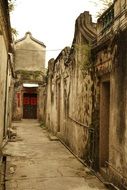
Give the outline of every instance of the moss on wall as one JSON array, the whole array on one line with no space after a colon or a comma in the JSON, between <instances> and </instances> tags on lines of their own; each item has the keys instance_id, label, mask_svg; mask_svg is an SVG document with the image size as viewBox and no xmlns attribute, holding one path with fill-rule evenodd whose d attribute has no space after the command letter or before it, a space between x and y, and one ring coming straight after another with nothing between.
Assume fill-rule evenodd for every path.
<instances>
[{"instance_id":1,"label":"moss on wall","mask_svg":"<svg viewBox=\"0 0 127 190\"><path fill-rule=\"evenodd\" d=\"M17 72L16 70L16 75L18 79L18 75L20 79L25 80L35 80L35 81L40 79L40 77L42 77L44 75L43 72L39 71L32 71L18 70Z\"/></svg>"},{"instance_id":2,"label":"moss on wall","mask_svg":"<svg viewBox=\"0 0 127 190\"><path fill-rule=\"evenodd\" d=\"M90 44L80 44L82 45L78 44L75 44L74 46L77 53L78 59L78 65L79 65L82 72L82 73L86 75L88 71L90 71L92 67L91 62L91 48Z\"/></svg>"}]
</instances>

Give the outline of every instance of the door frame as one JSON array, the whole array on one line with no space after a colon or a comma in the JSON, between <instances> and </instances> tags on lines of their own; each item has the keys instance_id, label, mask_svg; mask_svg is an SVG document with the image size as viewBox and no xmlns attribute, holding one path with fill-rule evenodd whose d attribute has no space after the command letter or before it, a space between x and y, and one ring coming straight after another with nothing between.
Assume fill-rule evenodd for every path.
<instances>
[{"instance_id":1,"label":"door frame","mask_svg":"<svg viewBox=\"0 0 127 190\"><path fill-rule=\"evenodd\" d=\"M57 130L58 134L60 131L60 127L61 121L60 123L61 119L61 82L59 79L57 82Z\"/></svg>"},{"instance_id":2,"label":"door frame","mask_svg":"<svg viewBox=\"0 0 127 190\"><path fill-rule=\"evenodd\" d=\"M38 119L38 87L23 87L22 94L22 118L24 119L23 115L24 103L23 105L24 95L25 93L32 94L36 94L37 96L37 103L36 108L37 106L36 110L37 108L36 115L36 119Z\"/></svg>"},{"instance_id":3,"label":"door frame","mask_svg":"<svg viewBox=\"0 0 127 190\"><path fill-rule=\"evenodd\" d=\"M104 168L108 165L105 163L109 161L109 142L110 124L110 108L111 90L111 86L110 79L109 75L104 77L103 77L100 82L100 115L99 113L100 117L99 132L99 169Z\"/></svg>"}]
</instances>

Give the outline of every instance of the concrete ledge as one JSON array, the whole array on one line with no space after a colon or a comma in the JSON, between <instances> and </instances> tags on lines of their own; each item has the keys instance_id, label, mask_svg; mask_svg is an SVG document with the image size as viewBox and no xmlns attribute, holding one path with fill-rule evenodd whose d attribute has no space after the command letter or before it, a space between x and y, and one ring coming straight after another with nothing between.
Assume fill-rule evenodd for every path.
<instances>
[{"instance_id":1,"label":"concrete ledge","mask_svg":"<svg viewBox=\"0 0 127 190\"><path fill-rule=\"evenodd\" d=\"M59 141L59 139L51 133L49 133L48 136L51 141Z\"/></svg>"}]
</instances>

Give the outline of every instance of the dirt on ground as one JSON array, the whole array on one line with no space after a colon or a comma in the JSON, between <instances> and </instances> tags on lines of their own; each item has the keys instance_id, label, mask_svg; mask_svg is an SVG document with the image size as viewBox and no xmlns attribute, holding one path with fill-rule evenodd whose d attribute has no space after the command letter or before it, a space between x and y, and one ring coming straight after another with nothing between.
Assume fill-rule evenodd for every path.
<instances>
[{"instance_id":1,"label":"dirt on ground","mask_svg":"<svg viewBox=\"0 0 127 190\"><path fill-rule=\"evenodd\" d=\"M13 129L15 130L16 136L5 146L4 150L4 154L6 157L6 164L5 185L5 189L8 190L103 190L107 188L91 173L91 171L75 158L65 146L56 138L49 138L49 134L45 128L40 127L40 123L35 120L25 120L16 123L12 123Z\"/></svg>"}]
</instances>

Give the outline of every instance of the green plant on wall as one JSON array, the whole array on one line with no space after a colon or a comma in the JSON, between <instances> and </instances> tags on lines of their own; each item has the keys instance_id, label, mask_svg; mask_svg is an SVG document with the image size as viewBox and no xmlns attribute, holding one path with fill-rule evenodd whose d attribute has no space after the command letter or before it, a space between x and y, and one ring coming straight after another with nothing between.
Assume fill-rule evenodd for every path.
<instances>
[{"instance_id":1,"label":"green plant on wall","mask_svg":"<svg viewBox=\"0 0 127 190\"><path fill-rule=\"evenodd\" d=\"M114 0L97 0L99 1L95 0L91 0L91 2L96 8L99 4L99 11L96 12L96 18L98 19L109 7L113 4Z\"/></svg>"},{"instance_id":2,"label":"green plant on wall","mask_svg":"<svg viewBox=\"0 0 127 190\"><path fill-rule=\"evenodd\" d=\"M84 45L80 44L75 44L75 48L77 52L77 57L78 63L83 74L87 74L87 71L88 73L91 69L91 65L92 67L91 62L91 49L90 44L82 44Z\"/></svg>"},{"instance_id":3,"label":"green plant on wall","mask_svg":"<svg viewBox=\"0 0 127 190\"><path fill-rule=\"evenodd\" d=\"M21 71L17 71L16 74L20 74L22 79L25 80L38 80L39 77L42 76L42 72L40 71L29 71L19 70Z\"/></svg>"},{"instance_id":4,"label":"green plant on wall","mask_svg":"<svg viewBox=\"0 0 127 190\"><path fill-rule=\"evenodd\" d=\"M34 79L37 80L41 75L42 74L41 71L34 71L33 74Z\"/></svg>"},{"instance_id":5,"label":"green plant on wall","mask_svg":"<svg viewBox=\"0 0 127 190\"><path fill-rule=\"evenodd\" d=\"M9 12L15 11L14 10L15 6L15 1L17 0L8 0L8 4Z\"/></svg>"},{"instance_id":6,"label":"green plant on wall","mask_svg":"<svg viewBox=\"0 0 127 190\"><path fill-rule=\"evenodd\" d=\"M22 79L29 80L31 76L31 73L27 71L21 70L18 72L20 74Z\"/></svg>"},{"instance_id":7,"label":"green plant on wall","mask_svg":"<svg viewBox=\"0 0 127 190\"><path fill-rule=\"evenodd\" d=\"M23 80L24 79L28 79L27 80L31 78L31 74L28 72L24 72L22 75Z\"/></svg>"},{"instance_id":8,"label":"green plant on wall","mask_svg":"<svg viewBox=\"0 0 127 190\"><path fill-rule=\"evenodd\" d=\"M15 9L16 3L15 5L16 1L17 0L8 0L8 8L10 15ZM17 35L18 37L18 32L15 28L11 27L11 33L14 41L15 39L16 41Z\"/></svg>"}]
</instances>

